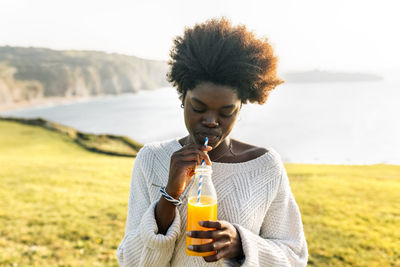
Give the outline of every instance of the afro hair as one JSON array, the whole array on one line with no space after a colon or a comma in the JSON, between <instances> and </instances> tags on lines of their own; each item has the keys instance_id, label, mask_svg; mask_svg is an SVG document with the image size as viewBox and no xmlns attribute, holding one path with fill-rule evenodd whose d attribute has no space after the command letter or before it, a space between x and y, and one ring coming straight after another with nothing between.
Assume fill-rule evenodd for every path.
<instances>
[{"instance_id":1,"label":"afro hair","mask_svg":"<svg viewBox=\"0 0 400 267\"><path fill-rule=\"evenodd\" d=\"M265 103L270 92L283 81L276 76L277 62L277 57L274 56L273 49L266 38L261 39L257 38L253 32L248 31L244 25L232 26L231 22L223 16L222 18L209 20L201 24L197 24L192 28L185 28L183 37L179 36L174 39L174 44L170 52L170 59L168 63L170 70L167 74L168 81L177 89L180 98L183 102L187 91L192 89L202 82L211 82L215 84L233 87L237 92L242 103L255 102L261 104Z\"/></svg>"}]
</instances>

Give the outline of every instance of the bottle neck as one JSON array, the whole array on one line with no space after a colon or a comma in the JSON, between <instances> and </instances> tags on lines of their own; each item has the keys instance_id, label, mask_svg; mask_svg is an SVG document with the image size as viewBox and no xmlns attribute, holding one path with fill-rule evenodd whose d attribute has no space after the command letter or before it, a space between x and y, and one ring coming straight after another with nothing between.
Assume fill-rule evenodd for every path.
<instances>
[{"instance_id":1,"label":"bottle neck","mask_svg":"<svg viewBox=\"0 0 400 267\"><path fill-rule=\"evenodd\" d=\"M204 167L205 166L201 166L195 169L195 176L193 181L194 183L191 190L190 191L190 195L191 197L200 195L203 196L207 196L216 199L216 192L214 186L212 182L212 170L210 166Z\"/></svg>"},{"instance_id":2,"label":"bottle neck","mask_svg":"<svg viewBox=\"0 0 400 267\"><path fill-rule=\"evenodd\" d=\"M212 172L199 172L195 173L195 181L196 179L198 184L200 181L200 179L203 183L207 183L211 182L212 184L211 176L212 178Z\"/></svg>"}]
</instances>

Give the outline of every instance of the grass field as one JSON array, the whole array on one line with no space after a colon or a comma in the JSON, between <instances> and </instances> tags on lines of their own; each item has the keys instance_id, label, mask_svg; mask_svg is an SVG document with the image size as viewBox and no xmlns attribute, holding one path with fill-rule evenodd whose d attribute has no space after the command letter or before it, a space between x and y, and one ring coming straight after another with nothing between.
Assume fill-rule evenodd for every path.
<instances>
[{"instance_id":1,"label":"grass field","mask_svg":"<svg viewBox=\"0 0 400 267\"><path fill-rule=\"evenodd\" d=\"M23 125L13 122L0 122L0 266L117 266L115 255L117 247L123 236L126 216L130 174L134 159L92 153L82 148L65 136L34 126ZM313 266L400 266L400 166L381 165L369 166L347 166L286 164L292 189L301 210L310 253L309 264Z\"/></svg>"}]
</instances>

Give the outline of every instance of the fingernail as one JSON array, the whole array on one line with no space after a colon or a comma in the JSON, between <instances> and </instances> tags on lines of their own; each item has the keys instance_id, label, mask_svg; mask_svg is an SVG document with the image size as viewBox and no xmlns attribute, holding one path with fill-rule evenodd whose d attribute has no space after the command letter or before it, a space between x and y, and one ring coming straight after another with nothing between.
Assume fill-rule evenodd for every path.
<instances>
[{"instance_id":1,"label":"fingernail","mask_svg":"<svg viewBox=\"0 0 400 267\"><path fill-rule=\"evenodd\" d=\"M192 232L190 230L189 232L185 233L190 237L192 236Z\"/></svg>"},{"instance_id":2,"label":"fingernail","mask_svg":"<svg viewBox=\"0 0 400 267\"><path fill-rule=\"evenodd\" d=\"M191 245L190 244L187 248L190 250L193 250L193 246Z\"/></svg>"}]
</instances>

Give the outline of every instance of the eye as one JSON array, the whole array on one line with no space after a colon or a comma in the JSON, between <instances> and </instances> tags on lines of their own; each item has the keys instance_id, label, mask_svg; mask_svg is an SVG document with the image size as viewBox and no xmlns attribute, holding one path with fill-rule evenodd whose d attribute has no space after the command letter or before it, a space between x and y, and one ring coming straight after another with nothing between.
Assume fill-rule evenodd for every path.
<instances>
[{"instance_id":1,"label":"eye","mask_svg":"<svg viewBox=\"0 0 400 267\"><path fill-rule=\"evenodd\" d=\"M236 115L237 110L232 111L234 112L230 111L225 111L224 113L220 113L220 116L224 118L229 118L233 116L235 113ZM230 112L232 113L229 113Z\"/></svg>"},{"instance_id":2,"label":"eye","mask_svg":"<svg viewBox=\"0 0 400 267\"><path fill-rule=\"evenodd\" d=\"M221 114L221 117L228 118L233 116L231 115L235 114L233 113L228 115L226 114Z\"/></svg>"},{"instance_id":3,"label":"eye","mask_svg":"<svg viewBox=\"0 0 400 267\"><path fill-rule=\"evenodd\" d=\"M195 109L192 105L192 109L194 112L201 113L205 111L203 110Z\"/></svg>"}]
</instances>

